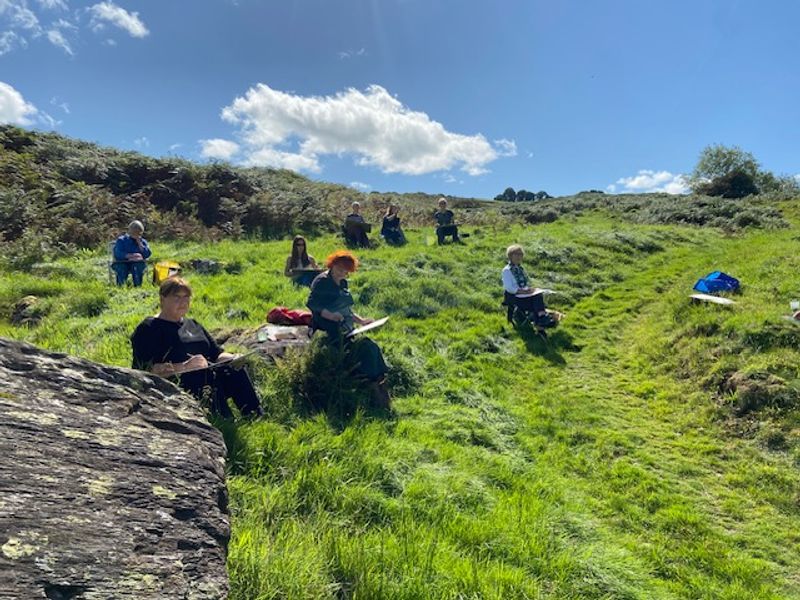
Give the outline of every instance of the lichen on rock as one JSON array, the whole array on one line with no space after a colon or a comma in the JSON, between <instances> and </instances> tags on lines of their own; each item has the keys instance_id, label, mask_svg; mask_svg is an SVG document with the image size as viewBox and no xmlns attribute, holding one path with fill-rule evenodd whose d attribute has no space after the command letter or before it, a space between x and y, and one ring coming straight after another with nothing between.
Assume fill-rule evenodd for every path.
<instances>
[{"instance_id":1,"label":"lichen on rock","mask_svg":"<svg viewBox=\"0 0 800 600\"><path fill-rule=\"evenodd\" d=\"M175 598L217 599L227 597L228 585L225 563L229 529L224 471L224 445L220 433L209 424L196 401L169 382L140 372L97 364L0 338L0 487L4 492L0 502L0 597L93 599L104 598L170 599Z\"/></svg>"}]
</instances>

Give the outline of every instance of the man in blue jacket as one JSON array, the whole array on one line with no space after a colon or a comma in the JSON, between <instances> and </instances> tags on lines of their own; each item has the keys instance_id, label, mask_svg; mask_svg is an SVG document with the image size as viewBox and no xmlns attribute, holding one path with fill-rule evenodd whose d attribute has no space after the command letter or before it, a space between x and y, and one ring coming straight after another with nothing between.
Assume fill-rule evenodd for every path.
<instances>
[{"instance_id":1,"label":"man in blue jacket","mask_svg":"<svg viewBox=\"0 0 800 600\"><path fill-rule=\"evenodd\" d=\"M114 260L112 266L116 274L116 282L118 286L124 285L130 273L135 287L141 287L147 258L151 257L151 251L146 241L142 236L144 232L144 226L140 221L135 220L130 223L127 233L117 238L113 251Z\"/></svg>"}]
</instances>

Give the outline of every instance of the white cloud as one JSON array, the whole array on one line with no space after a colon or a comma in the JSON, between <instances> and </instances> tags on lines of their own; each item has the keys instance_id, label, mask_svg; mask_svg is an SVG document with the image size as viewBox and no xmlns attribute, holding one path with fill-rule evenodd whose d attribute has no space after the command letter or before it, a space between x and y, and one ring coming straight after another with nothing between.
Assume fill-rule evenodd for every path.
<instances>
[{"instance_id":1,"label":"white cloud","mask_svg":"<svg viewBox=\"0 0 800 600\"><path fill-rule=\"evenodd\" d=\"M39 113L36 107L32 104L27 102L19 92L9 84L0 81L0 123L27 126L32 124Z\"/></svg>"},{"instance_id":2,"label":"white cloud","mask_svg":"<svg viewBox=\"0 0 800 600\"><path fill-rule=\"evenodd\" d=\"M68 6L66 0L36 0L40 4L42 8L52 10L52 9L67 10Z\"/></svg>"},{"instance_id":3,"label":"white cloud","mask_svg":"<svg viewBox=\"0 0 800 600\"><path fill-rule=\"evenodd\" d=\"M53 129L54 129L63 122L54 118L48 113L44 111L39 110L37 114L38 121Z\"/></svg>"},{"instance_id":4,"label":"white cloud","mask_svg":"<svg viewBox=\"0 0 800 600\"><path fill-rule=\"evenodd\" d=\"M70 114L70 108L68 102L60 102L58 97L54 97L50 101L51 105L59 108L66 114Z\"/></svg>"},{"instance_id":5,"label":"white cloud","mask_svg":"<svg viewBox=\"0 0 800 600\"><path fill-rule=\"evenodd\" d=\"M27 44L26 40L13 31L6 31L0 34L0 56L1 56L13 50L18 45L23 47Z\"/></svg>"},{"instance_id":6,"label":"white cloud","mask_svg":"<svg viewBox=\"0 0 800 600\"><path fill-rule=\"evenodd\" d=\"M512 140L503 139L494 140L494 143L499 156L506 157L512 157L517 155L517 150L516 143Z\"/></svg>"},{"instance_id":7,"label":"white cloud","mask_svg":"<svg viewBox=\"0 0 800 600\"><path fill-rule=\"evenodd\" d=\"M34 13L28 8L26 0L0 0L0 15L5 15L12 29L22 29L31 33L35 38L42 34L42 29L38 19Z\"/></svg>"},{"instance_id":8,"label":"white cloud","mask_svg":"<svg viewBox=\"0 0 800 600\"><path fill-rule=\"evenodd\" d=\"M117 45L117 41L111 38L107 38L109 39L104 40L103 44L112 47Z\"/></svg>"},{"instance_id":9,"label":"white cloud","mask_svg":"<svg viewBox=\"0 0 800 600\"><path fill-rule=\"evenodd\" d=\"M366 54L366 50L363 47L356 51L350 50L340 51L338 54L339 59L342 60L348 59L350 58L363 56Z\"/></svg>"},{"instance_id":10,"label":"white cloud","mask_svg":"<svg viewBox=\"0 0 800 600\"><path fill-rule=\"evenodd\" d=\"M353 181L349 183L349 187L363 191L368 191L372 189L372 186L369 184L357 181Z\"/></svg>"},{"instance_id":11,"label":"white cloud","mask_svg":"<svg viewBox=\"0 0 800 600\"><path fill-rule=\"evenodd\" d=\"M272 166L317 172L321 169L319 161L320 156L351 154L358 165L378 167L382 172L416 175L459 168L471 175L486 173L486 164L517 150L514 141L501 140L492 145L480 134L469 136L450 132L423 112L413 111L394 98L382 87L373 85L363 92L350 88L333 96L307 97L275 90L264 84L258 84L222 110L222 118L240 128L239 135L244 145L245 165ZM295 143L297 152L290 152L286 147Z\"/></svg>"},{"instance_id":12,"label":"white cloud","mask_svg":"<svg viewBox=\"0 0 800 600\"><path fill-rule=\"evenodd\" d=\"M143 137L136 138L134 141L134 145L141 148L143 147L146 148L150 146L150 142L148 138L145 136L141 136Z\"/></svg>"},{"instance_id":13,"label":"white cloud","mask_svg":"<svg viewBox=\"0 0 800 600\"><path fill-rule=\"evenodd\" d=\"M176 143L171 145L168 148L169 151L173 152L183 146L182 145L181 143Z\"/></svg>"},{"instance_id":14,"label":"white cloud","mask_svg":"<svg viewBox=\"0 0 800 600\"><path fill-rule=\"evenodd\" d=\"M616 184L624 187L621 192L628 193L646 193L665 192L671 194L685 194L689 192L689 188L684 175L680 174L673 174L667 171L640 170L635 176L621 178L617 180ZM616 185L612 184L606 190L613 192L617 190Z\"/></svg>"},{"instance_id":15,"label":"white cloud","mask_svg":"<svg viewBox=\"0 0 800 600\"><path fill-rule=\"evenodd\" d=\"M221 139L207 139L205 140L200 140L201 148L201 155L206 158L225 160L229 160L240 151L239 145L232 141Z\"/></svg>"},{"instance_id":16,"label":"white cloud","mask_svg":"<svg viewBox=\"0 0 800 600\"><path fill-rule=\"evenodd\" d=\"M46 34L49 41L54 45L61 48L65 52L70 56L74 56L74 53L69 43L64 36L60 30L56 29L49 29Z\"/></svg>"},{"instance_id":17,"label":"white cloud","mask_svg":"<svg viewBox=\"0 0 800 600\"><path fill-rule=\"evenodd\" d=\"M114 25L126 31L133 37L141 38L147 36L149 32L146 26L140 19L137 12L130 13L112 2L107 1L93 5L88 10L92 16L90 25L95 32L104 29L106 22Z\"/></svg>"}]
</instances>

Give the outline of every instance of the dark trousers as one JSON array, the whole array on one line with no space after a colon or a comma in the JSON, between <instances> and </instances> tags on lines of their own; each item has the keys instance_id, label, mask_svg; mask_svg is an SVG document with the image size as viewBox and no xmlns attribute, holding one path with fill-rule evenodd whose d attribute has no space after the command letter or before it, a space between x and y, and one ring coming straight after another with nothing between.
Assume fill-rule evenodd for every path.
<instances>
[{"instance_id":1,"label":"dark trousers","mask_svg":"<svg viewBox=\"0 0 800 600\"><path fill-rule=\"evenodd\" d=\"M406 243L406 239L403 232L399 229L390 229L392 230L387 230L382 234L386 242L391 245L402 245Z\"/></svg>"},{"instance_id":2,"label":"dark trousers","mask_svg":"<svg viewBox=\"0 0 800 600\"><path fill-rule=\"evenodd\" d=\"M515 295L504 291L504 303L507 307L508 311L508 320L511 321L515 309L520 311L537 315L546 311L544 300L544 294L537 294L533 296L524 298L519 298Z\"/></svg>"},{"instance_id":3,"label":"dark trousers","mask_svg":"<svg viewBox=\"0 0 800 600\"><path fill-rule=\"evenodd\" d=\"M119 286L123 286L127 280L129 273L132 277L134 287L141 287L146 264L144 261L134 261L132 262L116 262L112 263L112 267L116 275L116 284Z\"/></svg>"},{"instance_id":4,"label":"dark trousers","mask_svg":"<svg viewBox=\"0 0 800 600\"><path fill-rule=\"evenodd\" d=\"M372 340L363 336L358 339L349 343L347 348L349 360L358 365L357 371L371 381L378 381L382 380L388 371L388 369L379 346Z\"/></svg>"},{"instance_id":5,"label":"dark trousers","mask_svg":"<svg viewBox=\"0 0 800 600\"><path fill-rule=\"evenodd\" d=\"M455 242L459 241L458 230L456 225L444 225L436 228L436 233L439 246L444 243L446 236L452 236L452 240Z\"/></svg>"},{"instance_id":6,"label":"dark trousers","mask_svg":"<svg viewBox=\"0 0 800 600\"><path fill-rule=\"evenodd\" d=\"M216 369L207 369L181 375L181 387L202 401L207 389L211 390L210 405L212 413L227 418L233 417L227 402L228 397L232 399L243 415L260 412L260 403L249 376L244 368L238 370L230 367L220 367Z\"/></svg>"}]
</instances>

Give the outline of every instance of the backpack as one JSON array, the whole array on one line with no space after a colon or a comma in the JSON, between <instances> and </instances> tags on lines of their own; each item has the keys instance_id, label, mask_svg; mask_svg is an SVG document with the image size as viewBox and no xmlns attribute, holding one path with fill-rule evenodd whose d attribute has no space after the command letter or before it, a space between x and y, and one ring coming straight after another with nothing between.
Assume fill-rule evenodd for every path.
<instances>
[{"instance_id":1,"label":"backpack","mask_svg":"<svg viewBox=\"0 0 800 600\"><path fill-rule=\"evenodd\" d=\"M719 292L734 292L738 290L740 286L739 280L720 271L715 271L697 281L693 289L702 293L706 293L711 294Z\"/></svg>"}]
</instances>

